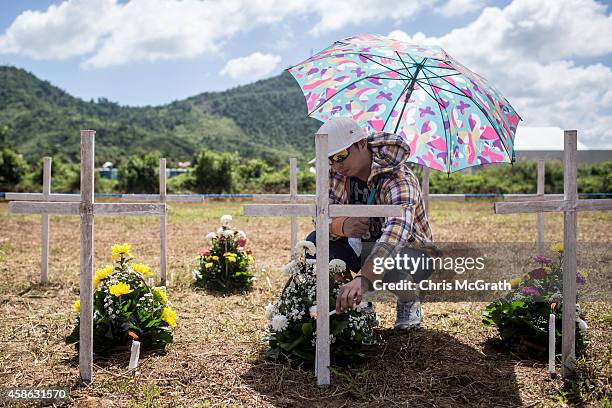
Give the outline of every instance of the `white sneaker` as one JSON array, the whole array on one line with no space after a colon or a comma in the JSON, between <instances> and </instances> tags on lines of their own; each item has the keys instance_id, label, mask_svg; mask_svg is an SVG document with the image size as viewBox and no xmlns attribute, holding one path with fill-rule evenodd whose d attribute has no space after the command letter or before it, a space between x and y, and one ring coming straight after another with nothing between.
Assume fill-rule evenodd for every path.
<instances>
[{"instance_id":1,"label":"white sneaker","mask_svg":"<svg viewBox=\"0 0 612 408\"><path fill-rule=\"evenodd\" d=\"M419 300L403 302L398 300L396 306L396 322L394 328L397 330L415 330L420 328L423 317L423 311Z\"/></svg>"}]
</instances>

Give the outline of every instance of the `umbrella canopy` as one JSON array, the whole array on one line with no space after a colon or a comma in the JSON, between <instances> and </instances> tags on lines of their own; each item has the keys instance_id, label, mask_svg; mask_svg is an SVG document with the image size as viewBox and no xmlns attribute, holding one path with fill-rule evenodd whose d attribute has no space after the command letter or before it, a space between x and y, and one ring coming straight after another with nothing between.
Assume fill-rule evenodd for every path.
<instances>
[{"instance_id":1,"label":"umbrella canopy","mask_svg":"<svg viewBox=\"0 0 612 408\"><path fill-rule=\"evenodd\" d=\"M450 172L482 164L514 161L514 135L520 118L505 97L482 77L467 69L439 47L415 45L376 35L364 34L339 41L288 70L298 82L304 94L308 108L308 115L324 122L335 116L351 116L370 131L385 131L399 134L409 143L411 151L409 160L436 170Z\"/></svg>"}]
</instances>

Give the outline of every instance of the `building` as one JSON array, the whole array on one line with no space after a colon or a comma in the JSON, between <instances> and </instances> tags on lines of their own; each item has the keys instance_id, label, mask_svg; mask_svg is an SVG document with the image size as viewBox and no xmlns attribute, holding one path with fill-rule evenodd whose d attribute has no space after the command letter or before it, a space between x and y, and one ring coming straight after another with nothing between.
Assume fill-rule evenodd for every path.
<instances>
[{"instance_id":1,"label":"building","mask_svg":"<svg viewBox=\"0 0 612 408\"><path fill-rule=\"evenodd\" d=\"M519 125L518 129L515 136L515 144L514 148L516 160L535 160L539 159L552 160L563 160L564 134L564 130L557 127L525 127ZM612 148L605 149L591 149L587 147L578 140L578 147L577 156L578 164L592 164L604 161L612 161Z\"/></svg>"}]
</instances>

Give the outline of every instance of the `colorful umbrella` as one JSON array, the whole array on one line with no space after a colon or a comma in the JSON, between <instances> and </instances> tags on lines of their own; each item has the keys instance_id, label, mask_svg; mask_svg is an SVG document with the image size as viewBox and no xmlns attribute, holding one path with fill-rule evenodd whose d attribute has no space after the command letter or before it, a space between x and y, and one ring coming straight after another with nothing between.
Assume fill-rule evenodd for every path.
<instances>
[{"instance_id":1,"label":"colorful umbrella","mask_svg":"<svg viewBox=\"0 0 612 408\"><path fill-rule=\"evenodd\" d=\"M384 131L400 134L411 146L410 161L441 171L451 172L482 164L514 161L514 135L520 118L505 97L482 77L467 69L439 47L419 46L376 35L364 34L342 40L293 67L288 69L301 86L307 103L309 116L325 121L335 116L351 116L370 131Z\"/></svg>"}]
</instances>

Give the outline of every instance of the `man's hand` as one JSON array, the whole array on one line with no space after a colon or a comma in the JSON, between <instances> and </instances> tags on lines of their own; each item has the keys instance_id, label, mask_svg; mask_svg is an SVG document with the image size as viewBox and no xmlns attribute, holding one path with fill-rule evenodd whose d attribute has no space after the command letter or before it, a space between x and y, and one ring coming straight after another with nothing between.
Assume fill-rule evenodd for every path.
<instances>
[{"instance_id":1,"label":"man's hand","mask_svg":"<svg viewBox=\"0 0 612 408\"><path fill-rule=\"evenodd\" d=\"M362 277L357 277L341 287L336 299L336 313L340 314L353 308L357 305L361 303L363 294L367 288L367 280Z\"/></svg>"},{"instance_id":2,"label":"man's hand","mask_svg":"<svg viewBox=\"0 0 612 408\"><path fill-rule=\"evenodd\" d=\"M349 217L344 221L343 228L343 232L345 236L350 237L360 237L366 233L369 229L370 223L370 219L366 217Z\"/></svg>"}]
</instances>

